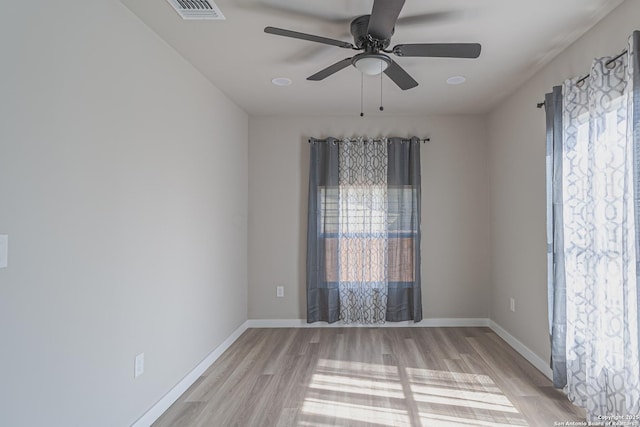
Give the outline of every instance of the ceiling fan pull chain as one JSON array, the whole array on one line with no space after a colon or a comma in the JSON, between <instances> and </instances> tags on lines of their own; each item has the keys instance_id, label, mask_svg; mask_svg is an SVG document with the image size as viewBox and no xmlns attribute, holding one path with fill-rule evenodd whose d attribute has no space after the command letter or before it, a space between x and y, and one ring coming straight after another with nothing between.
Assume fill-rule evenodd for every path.
<instances>
[{"instance_id":1,"label":"ceiling fan pull chain","mask_svg":"<svg viewBox=\"0 0 640 427\"><path fill-rule=\"evenodd\" d=\"M380 105L379 109L380 111L384 111L382 94L383 90L383 83L382 72L381 70L380 77ZM382 64L381 67L382 69Z\"/></svg>"},{"instance_id":2,"label":"ceiling fan pull chain","mask_svg":"<svg viewBox=\"0 0 640 427\"><path fill-rule=\"evenodd\" d=\"M364 74L360 73L361 79L361 110L360 117L364 117L363 108L363 75Z\"/></svg>"}]
</instances>

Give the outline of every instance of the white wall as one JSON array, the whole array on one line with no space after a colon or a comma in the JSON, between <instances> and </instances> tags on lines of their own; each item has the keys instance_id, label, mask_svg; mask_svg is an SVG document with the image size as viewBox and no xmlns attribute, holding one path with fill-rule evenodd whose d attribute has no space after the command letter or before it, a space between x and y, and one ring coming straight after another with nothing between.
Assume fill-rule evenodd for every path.
<instances>
[{"instance_id":1,"label":"white wall","mask_svg":"<svg viewBox=\"0 0 640 427\"><path fill-rule=\"evenodd\" d=\"M250 319L306 319L305 269L309 146L308 137L338 137L363 135L430 136L432 140L421 147L422 175L422 261L423 313L425 318L483 318L488 316L490 263L489 256L489 212L486 128L484 116L391 117L381 113L364 117L251 117L249 129L249 196L250 200L249 231L249 313ZM276 298L276 285L285 285L285 298Z\"/></svg>"},{"instance_id":2,"label":"white wall","mask_svg":"<svg viewBox=\"0 0 640 427\"><path fill-rule=\"evenodd\" d=\"M488 117L490 171L492 243L492 267L491 318L499 324L543 359L548 361L550 352L548 334L546 280L545 178L545 110L535 108L537 103L543 101L545 94L568 78L586 74L594 57L614 55L626 48L627 39L634 29L640 29L640 1L627 0L585 35L561 54L517 91L502 102ZM516 298L516 313L509 312L509 297Z\"/></svg>"},{"instance_id":3,"label":"white wall","mask_svg":"<svg viewBox=\"0 0 640 427\"><path fill-rule=\"evenodd\" d=\"M64 1L3 2L0 19L0 234L9 234L9 268L0 270L0 426L129 426L247 319L247 299L248 117L147 28L117 0ZM134 355L145 352L146 371L138 380L133 378Z\"/></svg>"}]
</instances>

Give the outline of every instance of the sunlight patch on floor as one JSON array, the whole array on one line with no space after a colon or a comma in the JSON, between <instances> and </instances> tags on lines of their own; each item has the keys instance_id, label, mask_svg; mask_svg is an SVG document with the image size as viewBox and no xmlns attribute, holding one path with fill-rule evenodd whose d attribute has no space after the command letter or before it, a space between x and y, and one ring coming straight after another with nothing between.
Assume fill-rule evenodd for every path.
<instances>
[{"instance_id":1,"label":"sunlight patch on floor","mask_svg":"<svg viewBox=\"0 0 640 427\"><path fill-rule=\"evenodd\" d=\"M369 405L352 404L348 403L315 399L306 399L302 408L303 413L313 415L318 415L323 417L332 416L341 420L348 420L362 422L367 422L391 426L399 426L410 425L410 421L406 410L401 410L384 407L377 407Z\"/></svg>"},{"instance_id":2,"label":"sunlight patch on floor","mask_svg":"<svg viewBox=\"0 0 640 427\"><path fill-rule=\"evenodd\" d=\"M415 392L416 386L412 386L413 393L413 397L417 402L424 403L438 404L443 405L458 406L466 408L480 409L512 413L518 413L519 411L509 403L508 405L499 405L476 400L472 400L465 397L461 394L458 396L449 397L441 395L443 393L427 394ZM449 390L449 394L455 395L456 390Z\"/></svg>"},{"instance_id":3,"label":"sunlight patch on floor","mask_svg":"<svg viewBox=\"0 0 640 427\"><path fill-rule=\"evenodd\" d=\"M328 368L340 370L347 370L361 374L374 375L382 375L380 374L389 375L398 374L398 367L373 363L357 362L329 359L319 359L316 367L320 370L323 368Z\"/></svg>"},{"instance_id":4,"label":"sunlight patch on floor","mask_svg":"<svg viewBox=\"0 0 640 427\"><path fill-rule=\"evenodd\" d=\"M334 418L338 424L351 423L368 423L381 426L408 426L429 425L467 427L471 426L490 427L527 426L526 420L490 377L485 375L412 368L402 368L381 364L322 359L318 363L310 382L308 391L301 410L300 425L318 426L316 419Z\"/></svg>"},{"instance_id":5,"label":"sunlight patch on floor","mask_svg":"<svg viewBox=\"0 0 640 427\"><path fill-rule=\"evenodd\" d=\"M369 394L381 397L402 399L405 397L400 383L382 379L373 378L368 380L364 379L350 378L345 376L333 375L315 374L309 386L312 389L326 390L344 393L362 393L363 390L367 390Z\"/></svg>"},{"instance_id":6,"label":"sunlight patch on floor","mask_svg":"<svg viewBox=\"0 0 640 427\"><path fill-rule=\"evenodd\" d=\"M502 394L500 389L489 376L480 374L463 373L443 371L415 368L405 368L411 382L428 385L444 385L449 387L454 383L458 389L468 389L478 391L492 392Z\"/></svg>"}]
</instances>

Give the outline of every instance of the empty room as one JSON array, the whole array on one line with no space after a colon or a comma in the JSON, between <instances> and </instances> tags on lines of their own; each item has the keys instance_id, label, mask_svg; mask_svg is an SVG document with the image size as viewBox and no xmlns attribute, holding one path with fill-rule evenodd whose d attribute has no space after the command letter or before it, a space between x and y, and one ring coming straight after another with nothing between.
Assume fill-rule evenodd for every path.
<instances>
[{"instance_id":1,"label":"empty room","mask_svg":"<svg viewBox=\"0 0 640 427\"><path fill-rule=\"evenodd\" d=\"M3 1L0 28L0 427L451 426L640 426L640 2L636 0L577 0L524 2L505 0L130 0L54 1Z\"/></svg>"}]
</instances>

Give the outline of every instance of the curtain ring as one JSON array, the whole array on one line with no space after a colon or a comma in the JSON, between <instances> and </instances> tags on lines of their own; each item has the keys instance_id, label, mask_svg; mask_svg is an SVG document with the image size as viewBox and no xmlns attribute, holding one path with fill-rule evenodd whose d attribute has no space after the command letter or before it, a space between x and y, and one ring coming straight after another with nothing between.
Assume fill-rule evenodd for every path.
<instances>
[{"instance_id":1,"label":"curtain ring","mask_svg":"<svg viewBox=\"0 0 640 427\"><path fill-rule=\"evenodd\" d=\"M612 70L616 68L618 64L616 63L619 61L615 60L612 60L614 61L609 61L605 63L605 67L610 70Z\"/></svg>"}]
</instances>

